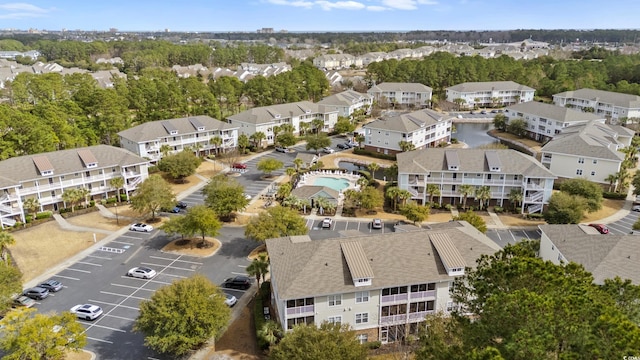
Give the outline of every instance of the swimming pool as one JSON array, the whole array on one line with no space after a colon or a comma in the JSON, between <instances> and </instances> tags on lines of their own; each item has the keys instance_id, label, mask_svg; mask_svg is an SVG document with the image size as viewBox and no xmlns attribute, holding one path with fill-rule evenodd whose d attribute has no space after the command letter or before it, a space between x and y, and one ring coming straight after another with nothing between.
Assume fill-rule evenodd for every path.
<instances>
[{"instance_id":1,"label":"swimming pool","mask_svg":"<svg viewBox=\"0 0 640 360\"><path fill-rule=\"evenodd\" d=\"M348 180L343 178L323 177L316 177L314 180L313 185L320 186L325 186L333 189L337 191L343 190L349 187L352 184Z\"/></svg>"}]
</instances>

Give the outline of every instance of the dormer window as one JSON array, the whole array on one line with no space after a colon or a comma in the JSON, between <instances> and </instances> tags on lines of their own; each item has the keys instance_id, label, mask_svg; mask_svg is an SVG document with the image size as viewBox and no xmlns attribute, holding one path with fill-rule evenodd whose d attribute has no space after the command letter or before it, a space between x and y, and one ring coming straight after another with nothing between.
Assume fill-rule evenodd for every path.
<instances>
[{"instance_id":1,"label":"dormer window","mask_svg":"<svg viewBox=\"0 0 640 360\"><path fill-rule=\"evenodd\" d=\"M372 283L372 279L370 278L363 278L359 279L355 279L354 284L354 286L358 287L363 286L370 286Z\"/></svg>"}]
</instances>

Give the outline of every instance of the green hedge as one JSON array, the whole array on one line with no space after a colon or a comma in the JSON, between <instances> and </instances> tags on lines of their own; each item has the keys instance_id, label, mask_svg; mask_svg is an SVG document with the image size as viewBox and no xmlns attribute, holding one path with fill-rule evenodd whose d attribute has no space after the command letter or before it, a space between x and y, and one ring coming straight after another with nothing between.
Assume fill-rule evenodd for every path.
<instances>
[{"instance_id":1,"label":"green hedge","mask_svg":"<svg viewBox=\"0 0 640 360\"><path fill-rule=\"evenodd\" d=\"M528 219L542 219L544 218L544 214L538 213L531 213L526 215Z\"/></svg>"},{"instance_id":2,"label":"green hedge","mask_svg":"<svg viewBox=\"0 0 640 360\"><path fill-rule=\"evenodd\" d=\"M362 149L355 147L357 148L353 148L353 153L355 154L373 157L376 158L395 161L396 160L396 156L394 155L390 155L381 153L373 152L366 150Z\"/></svg>"},{"instance_id":3,"label":"green hedge","mask_svg":"<svg viewBox=\"0 0 640 360\"><path fill-rule=\"evenodd\" d=\"M52 217L52 212L48 211L44 211L36 214L36 218L37 220L42 219L46 219Z\"/></svg>"},{"instance_id":4,"label":"green hedge","mask_svg":"<svg viewBox=\"0 0 640 360\"><path fill-rule=\"evenodd\" d=\"M632 229L635 230L640 230L640 219L639 219L633 224Z\"/></svg>"},{"instance_id":5,"label":"green hedge","mask_svg":"<svg viewBox=\"0 0 640 360\"><path fill-rule=\"evenodd\" d=\"M374 349L378 349L380 348L382 344L381 341L371 341L373 342L368 342L364 344L367 348L372 350Z\"/></svg>"},{"instance_id":6,"label":"green hedge","mask_svg":"<svg viewBox=\"0 0 640 360\"><path fill-rule=\"evenodd\" d=\"M626 199L626 193L607 192L603 192L603 197L607 199L622 200Z\"/></svg>"}]
</instances>

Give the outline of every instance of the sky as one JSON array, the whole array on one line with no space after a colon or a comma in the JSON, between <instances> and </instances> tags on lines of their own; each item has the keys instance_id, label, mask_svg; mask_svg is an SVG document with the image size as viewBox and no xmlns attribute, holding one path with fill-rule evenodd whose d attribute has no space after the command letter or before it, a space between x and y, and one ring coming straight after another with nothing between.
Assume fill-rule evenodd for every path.
<instances>
[{"instance_id":1,"label":"sky","mask_svg":"<svg viewBox=\"0 0 640 360\"><path fill-rule=\"evenodd\" d=\"M121 31L149 31L230 32L240 31L253 32L261 28L272 28L276 31L285 30L290 32L391 31L433 30L502 30L527 29L640 29L640 0L393 0L57 0L36 0L24 2L15 2L0 0L0 29L76 30L103 31L115 28Z\"/></svg>"}]
</instances>

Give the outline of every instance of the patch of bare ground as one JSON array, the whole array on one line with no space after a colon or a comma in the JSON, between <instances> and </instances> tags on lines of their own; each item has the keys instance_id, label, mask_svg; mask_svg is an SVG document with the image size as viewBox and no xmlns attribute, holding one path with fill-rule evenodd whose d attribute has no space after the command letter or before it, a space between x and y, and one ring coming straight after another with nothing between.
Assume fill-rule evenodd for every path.
<instances>
[{"instance_id":1,"label":"patch of bare ground","mask_svg":"<svg viewBox=\"0 0 640 360\"><path fill-rule=\"evenodd\" d=\"M266 359L266 357L260 350L257 345L257 341L254 322L251 309L253 309L253 299L246 307L242 309L240 315L229 326L221 338L216 341L215 345L210 348L206 358L211 359L256 360Z\"/></svg>"},{"instance_id":2,"label":"patch of bare ground","mask_svg":"<svg viewBox=\"0 0 640 360\"><path fill-rule=\"evenodd\" d=\"M379 159L361 155L353 154L353 149L349 149L347 150L341 151L338 153L323 155L320 159L324 166L324 168L338 168L341 160L348 159L361 162L362 163L369 163L374 162L384 167L387 167L393 165L394 161L391 160Z\"/></svg>"},{"instance_id":3,"label":"patch of bare ground","mask_svg":"<svg viewBox=\"0 0 640 360\"><path fill-rule=\"evenodd\" d=\"M66 360L89 360L92 358L92 354L90 352L83 350L76 352L71 351L66 354L64 358Z\"/></svg>"},{"instance_id":4,"label":"patch of bare ground","mask_svg":"<svg viewBox=\"0 0 640 360\"><path fill-rule=\"evenodd\" d=\"M105 217L100 214L100 212L94 212L74 217L70 217L66 219L68 223L78 226L89 226L93 228L115 231L133 222L133 218L123 216L120 212L120 208L118 212L119 219Z\"/></svg>"},{"instance_id":5,"label":"patch of bare ground","mask_svg":"<svg viewBox=\"0 0 640 360\"><path fill-rule=\"evenodd\" d=\"M601 209L595 212L591 213L586 213L586 215L582 222L589 223L597 222L599 220L604 219L614 214L621 209L622 209L625 203L625 200L604 199Z\"/></svg>"},{"instance_id":6,"label":"patch of bare ground","mask_svg":"<svg viewBox=\"0 0 640 360\"><path fill-rule=\"evenodd\" d=\"M545 220L531 220L525 219L522 215L510 214L499 214L500 219L505 226L514 227L535 226L545 224Z\"/></svg>"},{"instance_id":7,"label":"patch of bare ground","mask_svg":"<svg viewBox=\"0 0 640 360\"><path fill-rule=\"evenodd\" d=\"M221 243L217 239L209 237L205 237L204 242L201 237L194 237L190 238L178 239L172 241L161 249L163 252L176 253L192 256L201 257L209 257L215 254L217 250L221 247Z\"/></svg>"}]
</instances>

